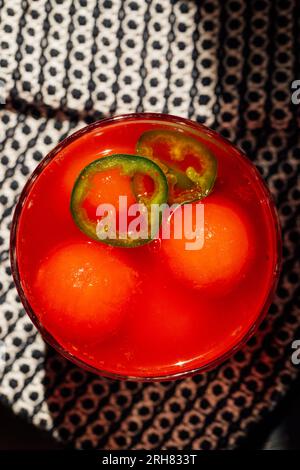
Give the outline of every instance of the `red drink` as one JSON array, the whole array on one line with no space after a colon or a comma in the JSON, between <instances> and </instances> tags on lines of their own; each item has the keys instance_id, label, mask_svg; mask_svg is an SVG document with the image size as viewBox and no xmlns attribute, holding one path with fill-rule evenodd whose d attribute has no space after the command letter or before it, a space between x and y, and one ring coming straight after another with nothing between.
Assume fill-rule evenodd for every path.
<instances>
[{"instance_id":1,"label":"red drink","mask_svg":"<svg viewBox=\"0 0 300 470\"><path fill-rule=\"evenodd\" d=\"M176 377L213 366L226 358L247 339L267 311L277 279L279 262L279 235L277 217L268 192L253 165L234 147L214 132L184 119L163 115L139 114L104 120L87 127L73 135L53 150L38 167L25 187L16 211L12 231L12 258L13 272L19 293L28 313L49 342L70 359L94 371L110 376L148 379ZM71 215L70 200L73 187L80 172L94 160L113 154L136 154L137 141L148 130L171 131L193 138L215 155L218 165L218 172L213 191L203 199L205 223L203 249L196 251L185 251L184 240L154 240L149 243L129 249L109 245L90 238L77 227ZM101 181L101 187L110 203L121 194L131 194L127 179L122 181L112 175Z\"/></svg>"}]
</instances>

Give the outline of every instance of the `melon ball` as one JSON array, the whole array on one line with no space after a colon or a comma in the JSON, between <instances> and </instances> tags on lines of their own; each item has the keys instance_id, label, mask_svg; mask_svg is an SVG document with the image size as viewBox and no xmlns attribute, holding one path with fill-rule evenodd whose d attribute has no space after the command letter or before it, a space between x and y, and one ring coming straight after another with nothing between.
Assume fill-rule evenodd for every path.
<instances>
[{"instance_id":1,"label":"melon ball","mask_svg":"<svg viewBox=\"0 0 300 470\"><path fill-rule=\"evenodd\" d=\"M182 239L175 239L172 237L174 222L174 213L170 221L171 227L171 239L167 240L163 240L162 245L163 254L175 277L186 281L193 286L197 288L223 286L232 285L239 280L245 266L249 253L249 239L248 230L245 223L236 211L231 207L227 206L223 203L214 203L208 202L203 204L204 208L204 223L202 231L204 243L200 249L192 250L186 249L186 243L190 242L188 232L184 233ZM186 216L185 212L183 220L187 219L188 225L195 231L195 212L197 203L192 203L192 210Z\"/></svg>"},{"instance_id":2,"label":"melon ball","mask_svg":"<svg viewBox=\"0 0 300 470\"><path fill-rule=\"evenodd\" d=\"M119 196L126 196L128 206L137 202L132 189L131 177L122 175L119 168L116 168L97 173L91 177L90 187L87 193L86 198L95 209L94 214L96 213L96 209L100 203L108 203L113 205L117 210L119 206Z\"/></svg>"},{"instance_id":3,"label":"melon ball","mask_svg":"<svg viewBox=\"0 0 300 470\"><path fill-rule=\"evenodd\" d=\"M43 326L59 341L70 342L75 346L101 341L116 330L121 324L126 302L136 288L137 282L137 273L116 256L110 247L92 242L79 242L66 245L51 253L41 264L36 277L34 288L36 303L35 309Z\"/></svg>"}]
</instances>

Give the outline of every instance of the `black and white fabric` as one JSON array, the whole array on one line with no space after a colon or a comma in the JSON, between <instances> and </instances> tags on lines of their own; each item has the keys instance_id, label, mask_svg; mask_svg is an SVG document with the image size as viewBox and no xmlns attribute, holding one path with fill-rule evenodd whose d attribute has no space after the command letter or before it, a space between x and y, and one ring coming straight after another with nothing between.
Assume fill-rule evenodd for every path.
<instances>
[{"instance_id":1,"label":"black and white fabric","mask_svg":"<svg viewBox=\"0 0 300 470\"><path fill-rule=\"evenodd\" d=\"M2 105L0 111L0 238L1 262L0 287L1 401L39 427L47 430L70 447L108 449L205 449L236 448L278 403L298 373L298 368L291 364L292 341L300 338L299 256L300 221L299 215L300 197L299 173L300 159L299 106L291 102L291 82L300 77L300 8L298 0L204 0L200 1L162 0L0 0L0 92ZM12 281L9 260L9 233L13 209L25 182L43 156L62 139L87 123L106 116L137 111L164 112L191 118L214 128L246 151L267 181L277 204L283 231L283 272L274 302L259 331L239 353L215 370L177 382L151 383L120 382L98 377L77 368L46 346L22 308Z\"/></svg>"}]
</instances>

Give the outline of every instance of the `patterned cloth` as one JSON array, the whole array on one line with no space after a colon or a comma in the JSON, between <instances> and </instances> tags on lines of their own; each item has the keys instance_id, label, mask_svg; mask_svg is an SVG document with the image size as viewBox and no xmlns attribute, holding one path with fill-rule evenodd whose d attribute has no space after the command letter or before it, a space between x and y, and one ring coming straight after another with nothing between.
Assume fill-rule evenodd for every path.
<instances>
[{"instance_id":1,"label":"patterned cloth","mask_svg":"<svg viewBox=\"0 0 300 470\"><path fill-rule=\"evenodd\" d=\"M300 77L299 4L296 0L230 0L226 1L116 0L0 0L1 80L6 83L0 90L7 104L1 106L0 145L0 202L1 244L0 338L4 343L5 366L1 373L0 397L15 413L26 417L36 426L47 430L60 440L77 448L124 449L153 449L172 448L183 449L234 448L240 445L251 430L271 411L286 392L298 369L291 364L291 342L300 337L299 261L299 169L300 155L299 106L291 104L291 81ZM180 381L167 383L118 382L95 376L77 368L46 346L23 310L12 282L8 252L10 223L13 209L27 178L44 155L60 140L88 122L105 116L136 111L165 112L191 118L214 128L246 151L266 179L278 206L283 230L283 273L274 303L258 334L230 360L213 371Z\"/></svg>"}]
</instances>

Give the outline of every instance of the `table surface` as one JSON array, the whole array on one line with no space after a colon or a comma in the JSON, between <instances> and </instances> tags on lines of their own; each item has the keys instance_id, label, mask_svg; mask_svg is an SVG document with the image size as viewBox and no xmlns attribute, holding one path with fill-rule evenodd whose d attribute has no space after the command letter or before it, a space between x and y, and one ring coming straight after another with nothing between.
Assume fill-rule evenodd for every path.
<instances>
[{"instance_id":1,"label":"table surface","mask_svg":"<svg viewBox=\"0 0 300 470\"><path fill-rule=\"evenodd\" d=\"M272 415L256 429L243 445L243 449L272 449L276 450L283 449L300 449L300 437L298 429L298 425L300 420L300 376L289 393ZM27 423L22 419L16 416L7 408L0 406L0 450L56 450L63 449L63 446L54 440L48 433L38 430L32 425Z\"/></svg>"}]
</instances>

